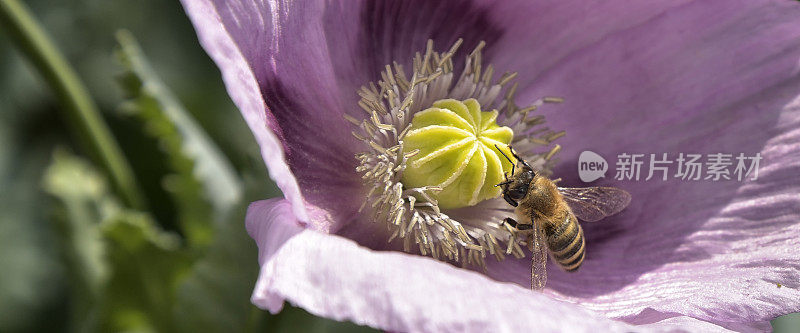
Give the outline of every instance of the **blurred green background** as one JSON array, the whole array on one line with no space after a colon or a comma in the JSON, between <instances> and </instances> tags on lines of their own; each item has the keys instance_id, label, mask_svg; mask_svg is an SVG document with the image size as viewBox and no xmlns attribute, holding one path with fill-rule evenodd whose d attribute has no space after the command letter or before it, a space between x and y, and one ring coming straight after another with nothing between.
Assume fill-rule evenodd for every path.
<instances>
[{"instance_id":1,"label":"blurred green background","mask_svg":"<svg viewBox=\"0 0 800 333\"><path fill-rule=\"evenodd\" d=\"M244 231L243 214L249 202L281 195L269 180L252 136L226 93L218 71L198 43L191 24L177 1L149 0L67 0L55 1L31 0L25 2L87 86L129 161L146 200L144 209L129 209L114 194L87 146L73 130L63 109L41 76L12 44L5 31L0 31L0 269L0 332L91 330L112 331L309 331L314 332L371 331L364 327L317 318L300 309L288 306L275 317L250 305L249 299L258 271L256 246ZM772 323L777 332L800 331L800 315L781 317ZM191 172L198 165L207 173ZM117 33L121 28L132 34Z\"/></svg>"}]
</instances>

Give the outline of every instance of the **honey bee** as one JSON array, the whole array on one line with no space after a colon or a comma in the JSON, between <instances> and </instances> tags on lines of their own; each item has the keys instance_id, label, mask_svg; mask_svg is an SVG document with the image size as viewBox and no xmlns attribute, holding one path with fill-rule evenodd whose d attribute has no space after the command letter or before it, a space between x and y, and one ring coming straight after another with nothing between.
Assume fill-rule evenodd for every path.
<instances>
[{"instance_id":1,"label":"honey bee","mask_svg":"<svg viewBox=\"0 0 800 333\"><path fill-rule=\"evenodd\" d=\"M530 165L516 154L509 145L509 150L518 163L514 163L504 152L495 146L512 165L511 178L506 175L505 181L496 185L502 187L502 196L506 202L515 208L515 214L519 222L512 218L506 218L502 223L514 237L520 236L525 237L528 248L532 252L531 289L538 290L544 288L547 279L546 266L548 252L554 262L567 272L574 272L582 265L585 255L585 241L582 229L577 219L587 222L596 222L621 211L631 202L631 195L626 191L611 187L565 188L556 186L555 182L536 173ZM515 174L516 164L520 164L521 171Z\"/></svg>"}]
</instances>

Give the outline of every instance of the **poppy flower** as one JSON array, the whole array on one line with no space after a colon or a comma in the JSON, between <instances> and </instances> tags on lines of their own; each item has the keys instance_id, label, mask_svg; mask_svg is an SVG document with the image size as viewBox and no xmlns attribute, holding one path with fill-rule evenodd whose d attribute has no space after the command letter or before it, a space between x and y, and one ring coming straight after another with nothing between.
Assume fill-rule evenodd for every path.
<instances>
[{"instance_id":1,"label":"poppy flower","mask_svg":"<svg viewBox=\"0 0 800 333\"><path fill-rule=\"evenodd\" d=\"M800 3L789 1L679 1L590 3L574 1L311 1L183 0L202 45L221 70L228 92L253 132L271 176L285 196L251 204L245 227L259 246L261 271L251 301L275 313L286 300L317 315L393 331L509 331L535 328L540 331L587 330L770 330L769 319L800 310L800 38ZM449 181L473 192L425 185L425 168L405 180L403 174L436 135L404 147L405 130L418 114L430 108L455 113L459 103L496 122L488 125L514 130L508 142L521 145L523 156L566 186L584 186L575 173L579 152L589 150L621 166L624 156L640 155L672 159L664 178L607 177L589 185L614 186L630 191L633 199L625 212L585 226L586 258L580 270L571 274L550 266L545 290L529 291L530 255L498 227L511 208L484 186L510 165L489 166L494 157L486 150L479 166L488 171L476 186L472 178ZM739 179L676 178L677 156L759 156L758 173ZM542 96L562 96L563 103L532 110L550 99ZM472 156L458 163L472 165Z\"/></svg>"}]
</instances>

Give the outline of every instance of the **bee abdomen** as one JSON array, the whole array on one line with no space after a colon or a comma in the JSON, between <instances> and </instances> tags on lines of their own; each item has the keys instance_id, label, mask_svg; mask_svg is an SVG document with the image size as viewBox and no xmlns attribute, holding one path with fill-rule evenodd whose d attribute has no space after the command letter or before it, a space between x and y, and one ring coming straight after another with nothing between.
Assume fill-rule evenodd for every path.
<instances>
[{"instance_id":1,"label":"bee abdomen","mask_svg":"<svg viewBox=\"0 0 800 333\"><path fill-rule=\"evenodd\" d=\"M585 253L585 241L582 229L575 218L572 214L568 214L561 222L547 237L548 247L557 263L567 271L574 271L578 269L583 261Z\"/></svg>"}]
</instances>

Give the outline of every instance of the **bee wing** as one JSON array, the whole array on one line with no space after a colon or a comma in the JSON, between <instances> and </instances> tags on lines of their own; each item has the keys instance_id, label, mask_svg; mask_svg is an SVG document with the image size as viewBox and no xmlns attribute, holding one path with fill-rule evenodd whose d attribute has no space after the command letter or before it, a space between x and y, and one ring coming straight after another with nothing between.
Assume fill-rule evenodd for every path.
<instances>
[{"instance_id":1,"label":"bee wing","mask_svg":"<svg viewBox=\"0 0 800 333\"><path fill-rule=\"evenodd\" d=\"M534 224L533 233L531 236L532 240L532 251L531 274L531 290L542 290L546 284L547 279L546 266L548 254L545 242L545 236L544 232L538 224Z\"/></svg>"},{"instance_id":2,"label":"bee wing","mask_svg":"<svg viewBox=\"0 0 800 333\"><path fill-rule=\"evenodd\" d=\"M621 189L610 187L563 188L559 187L560 192L577 218L587 222L595 222L607 217L618 213L628 206L631 200L631 195L626 191Z\"/></svg>"}]
</instances>

